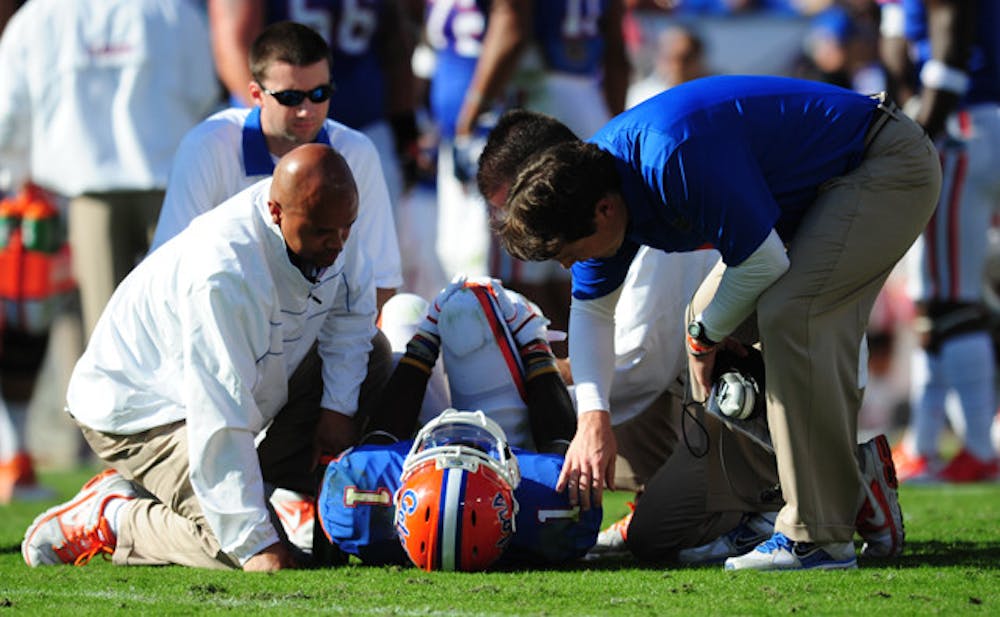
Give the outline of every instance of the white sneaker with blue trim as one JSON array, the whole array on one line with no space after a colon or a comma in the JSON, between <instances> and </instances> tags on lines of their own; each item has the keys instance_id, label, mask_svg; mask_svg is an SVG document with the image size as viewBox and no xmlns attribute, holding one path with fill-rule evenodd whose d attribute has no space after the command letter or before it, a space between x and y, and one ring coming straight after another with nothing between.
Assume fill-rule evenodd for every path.
<instances>
[{"instance_id":1,"label":"white sneaker with blue trim","mask_svg":"<svg viewBox=\"0 0 1000 617\"><path fill-rule=\"evenodd\" d=\"M853 542L820 544L793 541L780 532L775 532L770 538L748 553L738 557L730 557L725 562L725 570L747 569L768 571L779 570L840 569L857 568L857 558Z\"/></svg>"}]
</instances>

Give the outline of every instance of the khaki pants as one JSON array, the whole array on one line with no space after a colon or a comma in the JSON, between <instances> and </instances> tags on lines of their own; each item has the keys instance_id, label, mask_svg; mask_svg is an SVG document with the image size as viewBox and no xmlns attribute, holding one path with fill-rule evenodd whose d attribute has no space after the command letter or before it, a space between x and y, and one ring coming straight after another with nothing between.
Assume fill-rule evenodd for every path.
<instances>
[{"instance_id":1,"label":"khaki pants","mask_svg":"<svg viewBox=\"0 0 1000 617\"><path fill-rule=\"evenodd\" d=\"M73 274L78 284L80 295L85 337L89 338L105 306L117 286L147 252L155 229L164 194L162 190L126 191L87 194L69 200L68 213L68 233L72 254Z\"/></svg>"},{"instance_id":2,"label":"khaki pants","mask_svg":"<svg viewBox=\"0 0 1000 617\"><path fill-rule=\"evenodd\" d=\"M891 270L922 231L935 206L940 188L941 172L934 146L920 127L897 112L874 137L861 164L846 175L826 181L788 246L790 269L759 297L756 308L756 326L766 366L767 415L785 505L780 511L775 528L794 540L823 543L851 541L862 486L856 457L857 416L863 396L861 343L874 300ZM724 266L710 274L694 299L689 313L696 314L707 304L719 282Z\"/></svg>"},{"instance_id":3,"label":"khaki pants","mask_svg":"<svg viewBox=\"0 0 1000 617\"><path fill-rule=\"evenodd\" d=\"M102 460L149 493L134 500L126 510L120 526L113 562L119 565L146 565L171 564L218 569L238 568L239 564L223 552L207 523L189 480L188 443L185 422L179 422L133 435L117 435L100 432L81 426L84 437ZM308 354L289 381L289 399L270 426L264 439L257 447L264 482L310 494L315 494L317 482L312 470L313 436L320 412L319 404L322 390L321 361L315 350ZM392 366L391 350L385 337L379 331L369 361L368 374L362 387L356 425L361 422L387 382Z\"/></svg>"},{"instance_id":4,"label":"khaki pants","mask_svg":"<svg viewBox=\"0 0 1000 617\"><path fill-rule=\"evenodd\" d=\"M618 447L615 468L615 490L641 491L644 485L665 462L674 450L679 439L680 421L682 409L681 399L665 391L651 405L634 417L612 428Z\"/></svg>"}]
</instances>

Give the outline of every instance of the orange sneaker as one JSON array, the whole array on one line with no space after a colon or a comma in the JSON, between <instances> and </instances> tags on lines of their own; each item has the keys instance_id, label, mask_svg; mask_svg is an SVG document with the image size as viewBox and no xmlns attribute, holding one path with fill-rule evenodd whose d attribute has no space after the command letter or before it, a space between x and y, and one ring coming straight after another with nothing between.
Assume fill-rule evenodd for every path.
<instances>
[{"instance_id":1,"label":"orange sneaker","mask_svg":"<svg viewBox=\"0 0 1000 617\"><path fill-rule=\"evenodd\" d=\"M308 554L312 553L316 511L315 499L310 496L278 487L272 494L270 502L282 526L289 541L294 545Z\"/></svg>"},{"instance_id":2,"label":"orange sneaker","mask_svg":"<svg viewBox=\"0 0 1000 617\"><path fill-rule=\"evenodd\" d=\"M21 501L37 501L51 499L56 495L54 491L39 484L36 477L32 460L28 453L20 451L11 459L4 461L0 461L0 505L7 504L14 500Z\"/></svg>"},{"instance_id":3,"label":"orange sneaker","mask_svg":"<svg viewBox=\"0 0 1000 617\"><path fill-rule=\"evenodd\" d=\"M634 514L635 506L633 502L627 502L630 511L620 519L612 523L599 533L595 544L587 554L587 558L594 558L625 555L629 553L625 544L628 533L628 529Z\"/></svg>"},{"instance_id":4,"label":"orange sneaker","mask_svg":"<svg viewBox=\"0 0 1000 617\"><path fill-rule=\"evenodd\" d=\"M116 471L109 469L89 480L72 500L49 509L37 517L29 527L22 543L22 555L27 565L32 566L65 564L84 565L99 553L112 554L116 545L116 537L104 515L105 508L109 501L115 498L131 499L135 497L135 491L131 484Z\"/></svg>"},{"instance_id":5,"label":"orange sneaker","mask_svg":"<svg viewBox=\"0 0 1000 617\"><path fill-rule=\"evenodd\" d=\"M935 464L930 457L912 453L901 443L892 449L890 458L894 461L898 482L917 481L927 479L932 475Z\"/></svg>"},{"instance_id":6,"label":"orange sneaker","mask_svg":"<svg viewBox=\"0 0 1000 617\"><path fill-rule=\"evenodd\" d=\"M936 476L940 481L955 483L964 483L997 480L1000 468L997 457L987 461L980 460L963 448Z\"/></svg>"}]
</instances>

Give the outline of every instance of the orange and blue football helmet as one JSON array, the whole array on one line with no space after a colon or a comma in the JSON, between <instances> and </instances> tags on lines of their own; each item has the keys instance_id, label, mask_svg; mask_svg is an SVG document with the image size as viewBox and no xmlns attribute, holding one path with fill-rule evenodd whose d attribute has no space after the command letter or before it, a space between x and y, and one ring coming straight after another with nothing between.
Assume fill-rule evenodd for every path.
<instances>
[{"instance_id":1,"label":"orange and blue football helmet","mask_svg":"<svg viewBox=\"0 0 1000 617\"><path fill-rule=\"evenodd\" d=\"M517 508L514 492L520 481L518 464L508 445L502 429L480 411L470 412L448 409L420 430L404 463L396 499L395 527L403 548L416 566L427 571L478 571L486 569L502 555L514 533Z\"/></svg>"}]
</instances>

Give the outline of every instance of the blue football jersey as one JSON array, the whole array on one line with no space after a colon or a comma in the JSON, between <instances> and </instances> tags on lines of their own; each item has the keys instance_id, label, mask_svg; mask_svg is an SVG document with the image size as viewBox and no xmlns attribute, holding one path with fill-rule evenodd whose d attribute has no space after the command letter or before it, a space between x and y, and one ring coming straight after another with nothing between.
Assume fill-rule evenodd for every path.
<instances>
[{"instance_id":1,"label":"blue football jersey","mask_svg":"<svg viewBox=\"0 0 1000 617\"><path fill-rule=\"evenodd\" d=\"M515 450L522 477L521 481L514 494L519 506L516 518L516 530L510 546L501 558L501 563L548 565L563 563L580 558L595 544L602 520L603 511L599 506L586 511L569 505L565 491L557 493L555 488L564 460L563 456Z\"/></svg>"},{"instance_id":2,"label":"blue football jersey","mask_svg":"<svg viewBox=\"0 0 1000 617\"><path fill-rule=\"evenodd\" d=\"M382 35L386 9L384 0L313 0L309 2L298 0L269 0L267 20L271 23L284 20L295 21L309 26L321 34L330 47L332 59L331 77L336 88L330 100L329 117L358 130L386 116L386 88L376 45Z\"/></svg>"},{"instance_id":3,"label":"blue football jersey","mask_svg":"<svg viewBox=\"0 0 1000 617\"><path fill-rule=\"evenodd\" d=\"M408 559L396 534L394 526L394 496L400 484L399 478L404 460L413 442L407 441L387 446L363 446L353 449L329 464L324 475L317 501L321 525L327 538L346 553L357 556L366 564L375 565L408 563ZM565 493L556 493L554 489L563 461L561 456L515 450L522 476L521 483L514 493L519 506L515 524L516 532L500 563L507 564L553 565L582 557L595 544L602 518L602 510L597 507L585 512L569 506Z\"/></svg>"},{"instance_id":4,"label":"blue football jersey","mask_svg":"<svg viewBox=\"0 0 1000 617\"><path fill-rule=\"evenodd\" d=\"M963 99L963 104L972 104L988 102L1000 102L1000 4L995 0L976 0L975 5L975 34L967 68L970 79L969 89ZM902 0L904 12L904 35L911 43L915 50L915 63L918 71L922 64L931 58L931 47L927 19L926 8L921 0Z\"/></svg>"},{"instance_id":5,"label":"blue football jersey","mask_svg":"<svg viewBox=\"0 0 1000 617\"><path fill-rule=\"evenodd\" d=\"M327 466L317 500L320 522L327 538L346 553L357 556L367 564L408 564L408 559L396 535L394 525L394 495L399 486L403 462L412 442L402 442L388 446L362 446L349 451Z\"/></svg>"},{"instance_id":6,"label":"blue football jersey","mask_svg":"<svg viewBox=\"0 0 1000 617\"><path fill-rule=\"evenodd\" d=\"M425 22L425 31L428 42L436 52L436 67L430 83L429 100L431 113L442 135L447 138L453 137L456 120L479 58L486 29L489 6L487 0L428 0L427 16Z\"/></svg>"},{"instance_id":7,"label":"blue football jersey","mask_svg":"<svg viewBox=\"0 0 1000 617\"><path fill-rule=\"evenodd\" d=\"M534 2L534 35L548 70L587 76L598 75L603 67L604 42L599 23L607 9L608 0L548 0Z\"/></svg>"}]
</instances>

